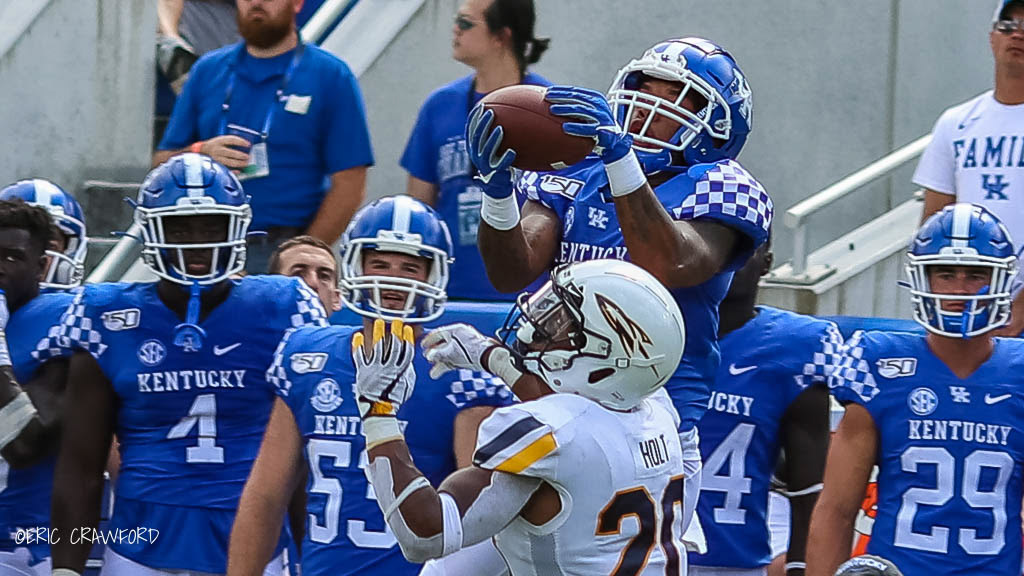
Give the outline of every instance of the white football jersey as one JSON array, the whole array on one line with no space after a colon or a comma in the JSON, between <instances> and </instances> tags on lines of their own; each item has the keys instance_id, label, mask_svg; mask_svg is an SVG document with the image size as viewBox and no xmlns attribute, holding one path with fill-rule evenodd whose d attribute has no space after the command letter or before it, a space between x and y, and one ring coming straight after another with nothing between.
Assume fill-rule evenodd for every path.
<instances>
[{"instance_id":1,"label":"white football jersey","mask_svg":"<svg viewBox=\"0 0 1024 576\"><path fill-rule=\"evenodd\" d=\"M968 202L981 205L995 214L1006 226L1015 245L1019 248L1024 236L1024 128L1024 105L1007 105L999 103L990 91L971 100L946 110L935 124L932 141L922 156L913 177L915 184L943 194L955 195L957 202Z\"/></svg>"},{"instance_id":2,"label":"white football jersey","mask_svg":"<svg viewBox=\"0 0 1024 576\"><path fill-rule=\"evenodd\" d=\"M685 554L682 541L683 460L677 431L678 417L663 390L630 412L611 411L592 401L576 395L556 394L518 405L497 409L480 427L474 464L483 468L539 478L552 485L561 496L562 510L553 520L537 527L519 516L494 538L498 548L508 563L512 576L591 576L597 574L638 575L680 574L680 554Z\"/></svg>"}]
</instances>

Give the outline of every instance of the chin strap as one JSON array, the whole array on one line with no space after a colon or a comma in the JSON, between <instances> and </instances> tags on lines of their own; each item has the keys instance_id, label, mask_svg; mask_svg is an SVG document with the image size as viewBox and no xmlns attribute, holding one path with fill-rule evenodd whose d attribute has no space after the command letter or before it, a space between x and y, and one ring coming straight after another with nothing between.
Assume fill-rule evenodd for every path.
<instances>
[{"instance_id":1,"label":"chin strap","mask_svg":"<svg viewBox=\"0 0 1024 576\"><path fill-rule=\"evenodd\" d=\"M190 290L190 295L188 303L185 322L177 325L175 329L174 345L181 347L187 352L194 352L201 349L207 332L198 325L201 300L200 295L202 289L198 281L193 281Z\"/></svg>"}]
</instances>

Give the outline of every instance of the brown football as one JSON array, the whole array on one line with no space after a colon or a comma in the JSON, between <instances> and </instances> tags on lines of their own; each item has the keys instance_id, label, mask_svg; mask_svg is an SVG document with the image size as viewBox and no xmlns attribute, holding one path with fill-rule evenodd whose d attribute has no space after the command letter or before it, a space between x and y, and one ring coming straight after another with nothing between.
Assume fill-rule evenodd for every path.
<instances>
[{"instance_id":1,"label":"brown football","mask_svg":"<svg viewBox=\"0 0 1024 576\"><path fill-rule=\"evenodd\" d=\"M544 171L557 170L581 161L594 149L594 139L566 134L561 127L564 122L573 120L551 114L549 110L550 104L544 100L546 88L532 85L515 85L496 90L486 95L482 101L484 106L494 112L494 123L503 127L502 152L509 148L516 150L516 159L513 165L517 168L533 171Z\"/></svg>"}]
</instances>

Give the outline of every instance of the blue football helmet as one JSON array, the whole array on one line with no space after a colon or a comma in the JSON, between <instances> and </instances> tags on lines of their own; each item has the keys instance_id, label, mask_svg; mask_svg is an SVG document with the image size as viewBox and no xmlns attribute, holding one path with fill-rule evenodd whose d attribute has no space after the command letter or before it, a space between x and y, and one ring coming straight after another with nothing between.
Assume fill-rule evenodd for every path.
<instances>
[{"instance_id":1,"label":"blue football helmet","mask_svg":"<svg viewBox=\"0 0 1024 576\"><path fill-rule=\"evenodd\" d=\"M201 286L216 284L243 270L246 258L246 236L251 217L251 210L241 184L230 170L206 156L193 153L185 153L173 157L151 171L141 185L135 209L134 221L142 226L143 261L160 278L184 285L197 283ZM168 242L165 231L169 219L181 218L190 216L223 216L225 224L225 237L215 241ZM186 255L189 251L207 251L210 255L210 267L204 274L189 274Z\"/></svg>"},{"instance_id":2,"label":"blue football helmet","mask_svg":"<svg viewBox=\"0 0 1024 576\"><path fill-rule=\"evenodd\" d=\"M1010 286L1016 270L1016 255L1007 230L997 218L983 207L967 203L959 203L948 206L928 219L917 232L907 255L909 262L906 267L915 320L930 332L948 337L969 338L997 329L1009 322L1012 299ZM990 276L990 282L976 294L939 294L931 289L928 268L935 266L967 266L984 268ZM943 302L964 302L963 311L942 309Z\"/></svg>"},{"instance_id":3,"label":"blue football helmet","mask_svg":"<svg viewBox=\"0 0 1024 576\"><path fill-rule=\"evenodd\" d=\"M737 158L752 127L752 94L744 75L731 55L722 48L707 40L699 38L684 38L664 41L647 50L639 59L633 60L619 71L608 93L608 98L618 123L632 134L634 149L644 154L665 156L667 164L672 153L681 154L686 166ZM640 86L645 78L664 80L680 84L683 88L673 101L641 91ZM680 126L668 141L647 133L655 117L664 117ZM630 124L639 110L646 112L645 122L638 130L631 129ZM689 95L692 100L694 92L702 108L692 112L682 105Z\"/></svg>"},{"instance_id":4,"label":"blue football helmet","mask_svg":"<svg viewBox=\"0 0 1024 576\"><path fill-rule=\"evenodd\" d=\"M401 195L381 198L362 208L355 214L343 237L341 255L340 280L343 302L349 309L362 316L371 318L400 319L408 323L420 323L432 321L442 314L447 298L446 290L453 249L450 233L445 223L431 207L408 196ZM364 253L369 251L394 252L421 257L429 261L429 271L425 282L406 278L370 274L363 270ZM405 304L399 308L384 305L381 294L388 292L405 293Z\"/></svg>"},{"instance_id":5,"label":"blue football helmet","mask_svg":"<svg viewBox=\"0 0 1024 576\"><path fill-rule=\"evenodd\" d=\"M57 227L64 235L65 245L63 250L50 249L46 251L49 261L41 287L52 289L65 290L80 286L84 277L84 266L87 254L88 241L83 210L74 197L52 182L42 179L25 179L12 184L0 191L0 200L10 200L19 199L29 204L39 206L47 210Z\"/></svg>"}]
</instances>

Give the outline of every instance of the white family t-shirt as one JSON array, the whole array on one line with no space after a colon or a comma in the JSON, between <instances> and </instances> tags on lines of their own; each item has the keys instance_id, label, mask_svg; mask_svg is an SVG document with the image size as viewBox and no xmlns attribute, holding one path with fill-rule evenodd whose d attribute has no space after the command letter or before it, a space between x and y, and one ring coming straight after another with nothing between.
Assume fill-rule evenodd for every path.
<instances>
[{"instance_id":1,"label":"white family t-shirt","mask_svg":"<svg viewBox=\"0 0 1024 576\"><path fill-rule=\"evenodd\" d=\"M932 140L919 162L913 178L915 184L937 192L956 196L957 201L982 205L995 214L1006 226L1019 253L1024 246L1024 104L1009 106L996 102L993 92L989 91L969 101L946 110L935 124Z\"/></svg>"}]
</instances>

